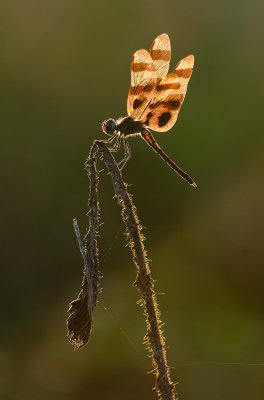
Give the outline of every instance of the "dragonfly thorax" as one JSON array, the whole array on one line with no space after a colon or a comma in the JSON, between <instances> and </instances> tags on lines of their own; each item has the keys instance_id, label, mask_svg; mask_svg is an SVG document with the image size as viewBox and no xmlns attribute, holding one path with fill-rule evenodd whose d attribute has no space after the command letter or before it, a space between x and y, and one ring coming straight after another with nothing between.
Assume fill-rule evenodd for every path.
<instances>
[{"instance_id":1,"label":"dragonfly thorax","mask_svg":"<svg viewBox=\"0 0 264 400\"><path fill-rule=\"evenodd\" d=\"M140 134L143 128L143 124L139 121L134 119L129 116L125 117L120 117L117 121L111 118L107 120L102 123L102 129L104 133L111 136L115 134L117 134L128 137L133 136L137 134Z\"/></svg>"},{"instance_id":2,"label":"dragonfly thorax","mask_svg":"<svg viewBox=\"0 0 264 400\"><path fill-rule=\"evenodd\" d=\"M143 129L143 125L140 121L136 120L135 120L129 116L126 116L128 117L118 119L116 128L119 133L120 131L120 134L126 136L126 137L130 136L134 136L135 134L139 134L142 130Z\"/></svg>"}]
</instances>

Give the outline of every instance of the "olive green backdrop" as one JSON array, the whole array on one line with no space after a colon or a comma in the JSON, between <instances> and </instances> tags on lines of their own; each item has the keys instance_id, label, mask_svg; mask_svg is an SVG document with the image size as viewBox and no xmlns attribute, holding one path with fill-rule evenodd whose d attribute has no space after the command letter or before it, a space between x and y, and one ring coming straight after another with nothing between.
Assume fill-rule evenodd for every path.
<instances>
[{"instance_id":1,"label":"olive green backdrop","mask_svg":"<svg viewBox=\"0 0 264 400\"><path fill-rule=\"evenodd\" d=\"M101 172L100 191L102 222L99 240L103 291L95 315L95 325L89 344L80 351L75 351L66 339L67 304L78 294L82 273L82 263L72 227L72 218L77 217L83 234L87 225L88 180L83 169L83 164L94 138L103 138L101 123L105 118L126 116L126 98L130 81L130 62L133 52L140 48L148 48L156 36L164 32L169 34L172 46L172 67L182 58L192 53L196 56L195 67L177 124L167 133L154 135L166 152L195 179L199 187L195 190L181 179L139 138L130 139L133 156L122 173L130 188L142 223L157 289L167 340L169 362L180 400L260 400L264 399L263 242L263 45L263 2L252 0L153 1L10 0L1 6L1 112L2 160L1 175L2 262L1 269L1 365L0 398L10 400L155 399L153 374L147 374L152 368L142 341L145 331L144 317L136 302L140 297L132 285L136 273L123 231L119 207L115 201L109 176Z\"/></svg>"}]
</instances>

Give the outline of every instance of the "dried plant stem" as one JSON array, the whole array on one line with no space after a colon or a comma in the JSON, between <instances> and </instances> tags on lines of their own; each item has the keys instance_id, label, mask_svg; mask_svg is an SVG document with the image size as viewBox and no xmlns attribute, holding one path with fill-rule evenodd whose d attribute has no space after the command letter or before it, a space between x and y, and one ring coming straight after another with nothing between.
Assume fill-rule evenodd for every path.
<instances>
[{"instance_id":1,"label":"dried plant stem","mask_svg":"<svg viewBox=\"0 0 264 400\"><path fill-rule=\"evenodd\" d=\"M88 241L94 239L98 226L98 214L99 206L94 203L95 199L97 202L97 188L98 176L95 167L95 158L98 151L102 153L102 157L112 177L114 190L122 210L122 217L126 227L129 243L133 256L133 260L137 269L137 276L134 284L139 291L142 299L141 301L147 321L147 332L145 336L145 340L152 357L152 361L156 375L156 381L155 388L159 397L164 400L176 400L174 385L171 380L166 358L165 341L161 328L160 314L157 304L153 281L150 274L149 263L144 245L144 238L141 232L142 228L139 221L132 199L127 190L127 186L124 182L120 171L112 155L103 141L95 141L91 149L90 154L86 162L85 167L88 173L90 179L90 225L89 230L85 238L86 246L86 257L88 250L93 253L90 256L90 263L94 252L97 260L96 246L89 250ZM93 291L98 292L97 282ZM91 215L97 215L97 218L93 219ZM89 278L87 271L86 276Z\"/></svg>"},{"instance_id":2,"label":"dried plant stem","mask_svg":"<svg viewBox=\"0 0 264 400\"><path fill-rule=\"evenodd\" d=\"M89 339L93 321L93 311L96 305L99 288L98 251L96 237L99 224L100 212L97 192L97 188L99 180L97 171L96 170L95 161L92 156L89 156L86 166L90 181L90 187L89 210L87 214L89 217L89 228L84 238L85 248L83 252L83 245L79 236L79 228L76 220L74 220L74 227L79 246L84 262L84 274L81 289L76 300L71 302L68 311L70 314L67 320L68 335L71 343L77 348L81 348L87 343Z\"/></svg>"},{"instance_id":3,"label":"dried plant stem","mask_svg":"<svg viewBox=\"0 0 264 400\"><path fill-rule=\"evenodd\" d=\"M114 189L122 209L122 216L125 223L129 237L129 241L133 256L133 260L137 269L137 275L135 285L138 289L142 298L142 303L147 319L147 327L146 340L149 348L151 349L153 357L153 362L156 372L156 388L162 399L167 400L175 398L173 394L174 386L170 379L168 365L167 367L165 344L160 325L161 326L153 282L150 274L149 263L143 241L144 239L141 233L141 226L132 199L127 190L127 187L124 182L121 174L112 155L103 142L98 141L94 143L94 148L98 148L103 155L103 159L112 177Z\"/></svg>"}]
</instances>

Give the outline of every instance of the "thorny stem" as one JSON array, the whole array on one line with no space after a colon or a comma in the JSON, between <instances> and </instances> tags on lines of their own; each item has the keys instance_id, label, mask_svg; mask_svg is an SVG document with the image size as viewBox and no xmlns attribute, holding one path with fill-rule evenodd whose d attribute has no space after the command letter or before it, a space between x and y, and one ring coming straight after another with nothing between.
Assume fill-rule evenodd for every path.
<instances>
[{"instance_id":1,"label":"thorny stem","mask_svg":"<svg viewBox=\"0 0 264 400\"><path fill-rule=\"evenodd\" d=\"M114 190L122 210L122 217L126 227L129 243L133 256L133 260L137 269L137 275L134 284L139 291L142 298L141 303L144 309L147 321L147 332L145 336L145 341L152 356L152 361L156 375L156 381L155 388L158 395L162 400L175 400L175 388L170 378L170 374L166 359L165 340L161 329L160 312L159 312L152 278L150 274L149 263L144 245L144 238L141 232L142 228L139 221L136 210L131 197L127 190L127 186L124 182L120 171L112 155L103 141L96 140L93 144L88 158L86 162L85 167L88 172L90 180L90 198L89 202L90 208L90 225L89 232L93 241L98 227L98 221L99 205L90 200L93 199L97 201L97 186L94 182L98 183L98 176L95 167L95 156L98 151L102 153L103 159L112 177ZM88 298L96 299L98 291L98 281L94 281L92 292L90 292ZM93 208L98 218L91 218ZM88 236L88 232L85 238L87 253ZM95 245L93 252L96 252L96 260L97 258L97 249ZM88 340L89 334L86 341L82 344L83 346Z\"/></svg>"},{"instance_id":2,"label":"thorny stem","mask_svg":"<svg viewBox=\"0 0 264 400\"><path fill-rule=\"evenodd\" d=\"M76 232L77 221L74 223L75 231L84 263L84 272L81 290L78 295L77 299L71 302L68 311L70 314L67 320L67 328L70 341L76 348L81 348L88 342L93 322L93 311L96 305L99 289L98 252L96 236L99 225L100 212L97 193L97 188L99 180L94 158L90 155L88 158L86 165L90 181L90 185L89 210L87 214L89 217L89 228L84 238L85 246L84 255L83 252L83 245L80 238Z\"/></svg>"}]
</instances>

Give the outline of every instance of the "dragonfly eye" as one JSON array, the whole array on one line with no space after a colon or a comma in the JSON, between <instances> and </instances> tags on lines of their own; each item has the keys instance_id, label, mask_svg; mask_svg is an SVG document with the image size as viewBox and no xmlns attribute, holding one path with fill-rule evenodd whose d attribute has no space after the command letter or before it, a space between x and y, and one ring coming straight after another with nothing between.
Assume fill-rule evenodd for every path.
<instances>
[{"instance_id":1,"label":"dragonfly eye","mask_svg":"<svg viewBox=\"0 0 264 400\"><path fill-rule=\"evenodd\" d=\"M108 119L102 123L102 126L103 132L109 135L111 135L115 133L117 127L116 122L114 119Z\"/></svg>"}]
</instances>

